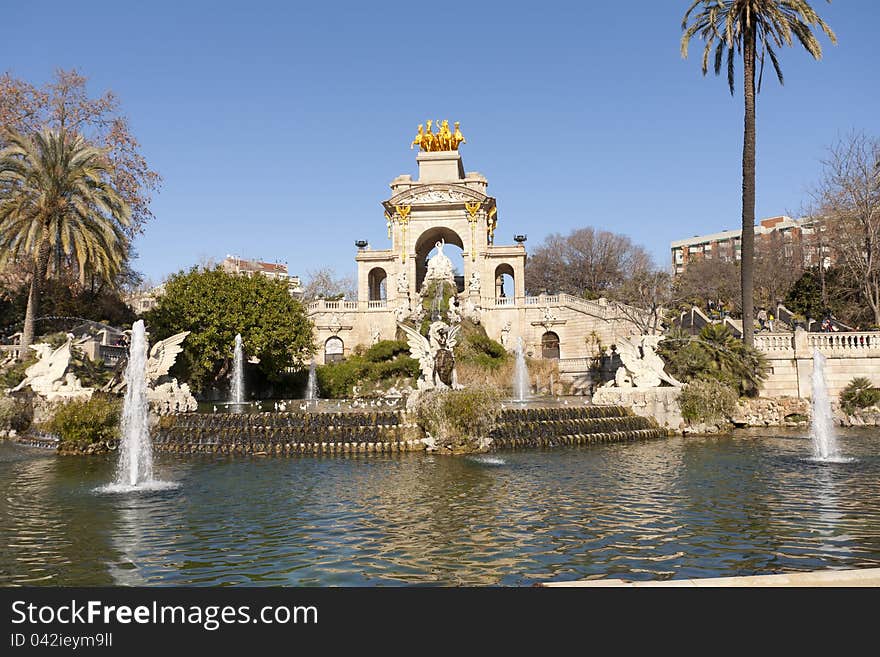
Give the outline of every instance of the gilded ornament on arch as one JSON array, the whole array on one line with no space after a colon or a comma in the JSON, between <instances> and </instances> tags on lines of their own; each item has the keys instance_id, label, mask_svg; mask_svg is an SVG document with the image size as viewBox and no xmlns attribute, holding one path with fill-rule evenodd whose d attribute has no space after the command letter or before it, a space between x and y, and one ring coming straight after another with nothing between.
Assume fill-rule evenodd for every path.
<instances>
[{"instance_id":1,"label":"gilded ornament on arch","mask_svg":"<svg viewBox=\"0 0 880 657\"><path fill-rule=\"evenodd\" d=\"M405 225L408 221L412 206L410 205L395 205L394 207L396 212L398 215L398 220Z\"/></svg>"},{"instance_id":2,"label":"gilded ornament on arch","mask_svg":"<svg viewBox=\"0 0 880 657\"><path fill-rule=\"evenodd\" d=\"M469 221L474 222L477 218L477 214L482 206L481 202L478 201L473 203L469 202L465 202L465 208L469 215Z\"/></svg>"},{"instance_id":3,"label":"gilded ornament on arch","mask_svg":"<svg viewBox=\"0 0 880 657\"><path fill-rule=\"evenodd\" d=\"M466 140L460 129L460 122L454 122L454 128L450 129L448 120L437 121L427 120L425 124L419 124L417 134L411 144L411 149L418 145L421 152L456 151L462 143L466 143ZM432 125L436 125L438 132L432 132Z\"/></svg>"}]
</instances>

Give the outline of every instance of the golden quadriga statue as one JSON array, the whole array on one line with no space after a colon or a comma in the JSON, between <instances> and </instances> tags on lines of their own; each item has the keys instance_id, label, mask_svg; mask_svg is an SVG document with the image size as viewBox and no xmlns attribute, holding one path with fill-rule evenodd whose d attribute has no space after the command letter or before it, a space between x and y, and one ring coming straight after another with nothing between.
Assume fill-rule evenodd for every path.
<instances>
[{"instance_id":1,"label":"golden quadriga statue","mask_svg":"<svg viewBox=\"0 0 880 657\"><path fill-rule=\"evenodd\" d=\"M458 150L459 145L466 142L464 137L459 128L459 122L454 122L454 129L450 130L448 121L446 120L435 122L439 129L437 133L432 132L432 120L426 121L426 128L421 124L418 125L418 132L411 145L411 149L418 145L423 152L449 151Z\"/></svg>"}]
</instances>

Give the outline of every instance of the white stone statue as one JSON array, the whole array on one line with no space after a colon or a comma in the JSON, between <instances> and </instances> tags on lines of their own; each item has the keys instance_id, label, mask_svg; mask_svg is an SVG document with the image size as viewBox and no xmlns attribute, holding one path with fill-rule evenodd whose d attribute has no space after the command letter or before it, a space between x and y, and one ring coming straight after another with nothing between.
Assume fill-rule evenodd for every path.
<instances>
[{"instance_id":1,"label":"white stone statue","mask_svg":"<svg viewBox=\"0 0 880 657\"><path fill-rule=\"evenodd\" d=\"M473 271L469 283L469 292L479 294L481 287L481 274L477 271Z\"/></svg>"},{"instance_id":2,"label":"white stone statue","mask_svg":"<svg viewBox=\"0 0 880 657\"><path fill-rule=\"evenodd\" d=\"M398 304L394 310L397 321L403 321L411 312L409 299L408 296L399 300Z\"/></svg>"},{"instance_id":3,"label":"white stone statue","mask_svg":"<svg viewBox=\"0 0 880 657\"><path fill-rule=\"evenodd\" d=\"M380 331L378 326L373 325L370 330L371 340L371 344L375 345L379 342L380 338Z\"/></svg>"},{"instance_id":4,"label":"white stone statue","mask_svg":"<svg viewBox=\"0 0 880 657\"><path fill-rule=\"evenodd\" d=\"M501 330L500 339L502 345L507 349L510 344L510 332L512 328L512 322L507 320Z\"/></svg>"},{"instance_id":5,"label":"white stone statue","mask_svg":"<svg viewBox=\"0 0 880 657\"><path fill-rule=\"evenodd\" d=\"M405 269L397 274L397 288L398 294L408 294L409 290L407 274Z\"/></svg>"},{"instance_id":6,"label":"white stone statue","mask_svg":"<svg viewBox=\"0 0 880 657\"><path fill-rule=\"evenodd\" d=\"M479 324L481 320L481 307L469 298L465 300L464 307L464 312L466 317L476 324Z\"/></svg>"},{"instance_id":7,"label":"white stone statue","mask_svg":"<svg viewBox=\"0 0 880 657\"><path fill-rule=\"evenodd\" d=\"M450 324L456 324L461 322L460 306L456 295L452 295L449 300L449 308L447 315Z\"/></svg>"},{"instance_id":8,"label":"white stone statue","mask_svg":"<svg viewBox=\"0 0 880 657\"><path fill-rule=\"evenodd\" d=\"M616 372L614 381L606 383L604 387L627 387L646 388L659 387L662 381L679 388L681 383L669 374L665 373L663 360L655 351L657 344L662 340L662 336L641 336L632 338L622 338L617 341L617 351L623 364Z\"/></svg>"},{"instance_id":9,"label":"white stone statue","mask_svg":"<svg viewBox=\"0 0 880 657\"><path fill-rule=\"evenodd\" d=\"M437 253L428 260L425 281L444 280L454 281L454 269L451 261L443 252L443 247L445 244L445 240L441 240L435 243Z\"/></svg>"},{"instance_id":10,"label":"white stone statue","mask_svg":"<svg viewBox=\"0 0 880 657\"><path fill-rule=\"evenodd\" d=\"M66 342L61 346L53 350L48 343L31 344L31 348L38 353L39 361L25 370L25 379L7 392L16 392L28 385L37 394L50 401L64 401L74 399L90 399L93 389L83 387L73 373L66 373L70 360L73 334L68 333Z\"/></svg>"},{"instance_id":11,"label":"white stone statue","mask_svg":"<svg viewBox=\"0 0 880 657\"><path fill-rule=\"evenodd\" d=\"M147 396L151 407L160 415L169 413L182 412L194 412L197 408L197 403L187 383L179 384L175 378L168 382L152 387L147 387Z\"/></svg>"},{"instance_id":12,"label":"white stone statue","mask_svg":"<svg viewBox=\"0 0 880 657\"><path fill-rule=\"evenodd\" d=\"M428 337L423 336L415 329L402 323L398 323L399 328L406 334L412 357L419 361L421 374L417 382L418 390L442 389L447 388L460 389L454 364L453 349L457 342L457 335L462 325L450 326L444 322L436 321L429 326Z\"/></svg>"},{"instance_id":13,"label":"white stone statue","mask_svg":"<svg viewBox=\"0 0 880 657\"><path fill-rule=\"evenodd\" d=\"M180 345L190 333L190 331L184 331L156 343L150 350L149 357L146 364L146 372L148 385L153 385L162 377L168 374L169 371L176 361L177 356L181 353L183 349Z\"/></svg>"}]
</instances>

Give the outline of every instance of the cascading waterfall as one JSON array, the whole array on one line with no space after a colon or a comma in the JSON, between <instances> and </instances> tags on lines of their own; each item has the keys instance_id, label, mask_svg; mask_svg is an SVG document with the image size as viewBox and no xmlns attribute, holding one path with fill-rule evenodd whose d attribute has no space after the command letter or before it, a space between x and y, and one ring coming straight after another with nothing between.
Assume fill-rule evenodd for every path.
<instances>
[{"instance_id":1,"label":"cascading waterfall","mask_svg":"<svg viewBox=\"0 0 880 657\"><path fill-rule=\"evenodd\" d=\"M812 394L812 412L811 435L815 460L823 461L836 461L840 460L837 442L833 424L833 418L831 406L824 374L825 356L815 347L813 355Z\"/></svg>"},{"instance_id":2,"label":"cascading waterfall","mask_svg":"<svg viewBox=\"0 0 880 657\"><path fill-rule=\"evenodd\" d=\"M244 404L245 398L244 366L243 359L242 339L240 334L236 334L235 338L234 357L231 387L231 395L230 402L234 404Z\"/></svg>"},{"instance_id":3,"label":"cascading waterfall","mask_svg":"<svg viewBox=\"0 0 880 657\"><path fill-rule=\"evenodd\" d=\"M314 358L310 364L308 380L306 390L305 399L313 401L318 399L318 393L316 375L316 364Z\"/></svg>"},{"instance_id":4,"label":"cascading waterfall","mask_svg":"<svg viewBox=\"0 0 880 657\"><path fill-rule=\"evenodd\" d=\"M153 482L153 471L152 448L149 435L146 366L148 351L145 328L143 320L137 320L133 326L128 361L124 375L126 384L121 427L120 458L118 465L116 485L134 487Z\"/></svg>"},{"instance_id":5,"label":"cascading waterfall","mask_svg":"<svg viewBox=\"0 0 880 657\"><path fill-rule=\"evenodd\" d=\"M518 336L517 341L513 386L514 398L517 401L527 401L529 394L529 383L528 372L525 360L523 342L522 336Z\"/></svg>"}]
</instances>

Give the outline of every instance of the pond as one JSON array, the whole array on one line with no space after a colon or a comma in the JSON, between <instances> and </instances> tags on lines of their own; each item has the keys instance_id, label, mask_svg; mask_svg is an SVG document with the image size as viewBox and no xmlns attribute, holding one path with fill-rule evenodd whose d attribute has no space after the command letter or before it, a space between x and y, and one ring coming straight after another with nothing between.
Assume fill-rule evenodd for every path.
<instances>
[{"instance_id":1,"label":"pond","mask_svg":"<svg viewBox=\"0 0 880 657\"><path fill-rule=\"evenodd\" d=\"M104 494L98 489L113 479L115 457L63 457L38 449L0 443L0 585L528 585L539 582L616 576L636 580L722 576L880 566L880 430L840 430L841 452L853 461L821 465L808 460L812 448L804 432L762 430L705 438L674 438L643 442L500 453L459 459L412 453L382 456L265 458L156 455L157 477L178 484L176 488L133 494Z\"/></svg>"}]
</instances>

